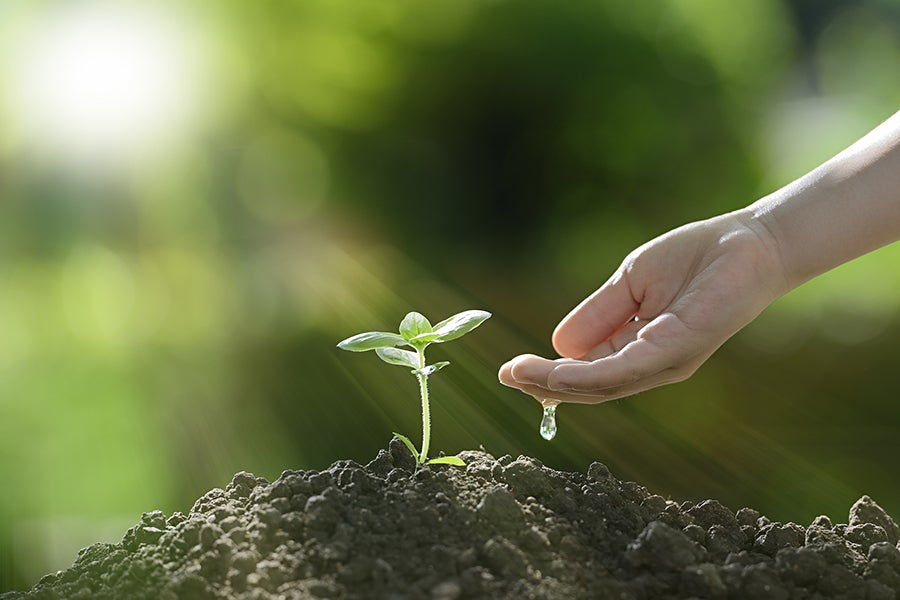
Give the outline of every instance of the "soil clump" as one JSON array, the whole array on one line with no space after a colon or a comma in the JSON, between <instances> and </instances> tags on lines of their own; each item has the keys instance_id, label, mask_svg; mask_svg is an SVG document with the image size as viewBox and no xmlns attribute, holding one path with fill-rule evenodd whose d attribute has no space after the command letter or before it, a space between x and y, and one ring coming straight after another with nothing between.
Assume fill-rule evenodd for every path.
<instances>
[{"instance_id":1,"label":"soil clump","mask_svg":"<svg viewBox=\"0 0 900 600\"><path fill-rule=\"evenodd\" d=\"M833 598L865 600L900 599L900 527L867 495L850 508L848 524L834 524L823 515L807 526L771 521L749 507L733 512L715 500L679 503L653 494L637 483L619 481L602 463L594 462L585 474L555 471L528 457L494 457L482 451L462 452L467 467L430 466L417 471L409 451L396 440L366 465L340 460L324 471L286 471L273 483L242 471L223 489L212 489L197 500L188 514L147 512L118 544L96 544L82 550L71 568L43 577L31 591L0 594L0 600L51 599L250 599L365 598L451 600L461 598L559 599L598 598L643 600L673 598L789 600Z\"/></svg>"}]
</instances>

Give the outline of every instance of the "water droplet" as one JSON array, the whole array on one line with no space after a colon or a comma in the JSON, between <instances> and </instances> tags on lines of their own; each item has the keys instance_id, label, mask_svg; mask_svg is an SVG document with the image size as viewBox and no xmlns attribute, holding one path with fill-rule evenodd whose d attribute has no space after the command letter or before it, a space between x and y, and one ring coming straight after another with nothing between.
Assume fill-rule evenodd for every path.
<instances>
[{"instance_id":1,"label":"water droplet","mask_svg":"<svg viewBox=\"0 0 900 600\"><path fill-rule=\"evenodd\" d=\"M539 431L542 438L549 441L553 439L557 433L556 412L556 404L543 407L543 416L540 425Z\"/></svg>"}]
</instances>

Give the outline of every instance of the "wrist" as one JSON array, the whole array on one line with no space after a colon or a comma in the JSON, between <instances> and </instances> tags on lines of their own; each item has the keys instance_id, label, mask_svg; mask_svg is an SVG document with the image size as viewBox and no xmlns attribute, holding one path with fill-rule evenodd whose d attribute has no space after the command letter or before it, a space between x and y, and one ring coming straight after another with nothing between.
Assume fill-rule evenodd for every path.
<instances>
[{"instance_id":1,"label":"wrist","mask_svg":"<svg viewBox=\"0 0 900 600\"><path fill-rule=\"evenodd\" d=\"M797 281L790 270L785 256L783 242L780 238L777 227L770 220L770 215L764 211L754 210L752 206L729 213L737 227L751 232L755 239L759 257L757 262L761 277L773 294L773 301L798 286L803 281Z\"/></svg>"}]
</instances>

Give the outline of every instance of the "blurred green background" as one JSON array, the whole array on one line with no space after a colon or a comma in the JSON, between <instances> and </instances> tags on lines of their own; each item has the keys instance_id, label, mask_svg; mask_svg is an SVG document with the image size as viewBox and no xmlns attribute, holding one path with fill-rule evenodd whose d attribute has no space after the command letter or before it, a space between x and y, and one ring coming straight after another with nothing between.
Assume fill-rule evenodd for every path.
<instances>
[{"instance_id":1,"label":"blurred green background","mask_svg":"<svg viewBox=\"0 0 900 600\"><path fill-rule=\"evenodd\" d=\"M900 516L898 374L900 248L891 246L821 277L781 300L719 351L690 381L603 406L561 406L559 436L550 444L538 437L539 404L495 382L498 366L520 352L552 353L548 338L557 321L610 274L633 247L676 226L743 206L785 184L851 143L900 108L900 3L892 0L659 0L654 2L506 0L297 0L144 2L0 2L0 591L31 586L43 573L70 565L78 548L100 540L116 541L144 510L187 511L196 497L243 469L274 479L284 469L324 468L339 458L368 462L396 430L420 439L416 382L402 369L383 365L375 356L341 353L334 343L361 330L394 328L408 310L419 310L435 321L470 307L491 310L495 316L469 337L432 351L430 358L454 363L433 379L433 448L451 453L481 445L494 454L529 454L558 469L584 470L593 459L676 500L717 497L733 509L751 505L778 520L806 523L821 512L843 521L851 503L865 492Z\"/></svg>"}]
</instances>

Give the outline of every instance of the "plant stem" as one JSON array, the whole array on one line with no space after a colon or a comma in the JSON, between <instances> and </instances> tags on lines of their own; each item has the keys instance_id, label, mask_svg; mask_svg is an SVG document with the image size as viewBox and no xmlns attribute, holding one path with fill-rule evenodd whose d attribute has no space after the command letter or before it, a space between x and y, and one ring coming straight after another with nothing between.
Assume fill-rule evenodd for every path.
<instances>
[{"instance_id":1,"label":"plant stem","mask_svg":"<svg viewBox=\"0 0 900 600\"><path fill-rule=\"evenodd\" d=\"M419 381L422 404L422 412L423 434L421 453L418 460L419 464L423 464L426 462L430 441L430 408L427 381L427 375L420 373L416 375ZM424 349L417 349L419 361L419 370L424 369L425 363Z\"/></svg>"}]
</instances>

